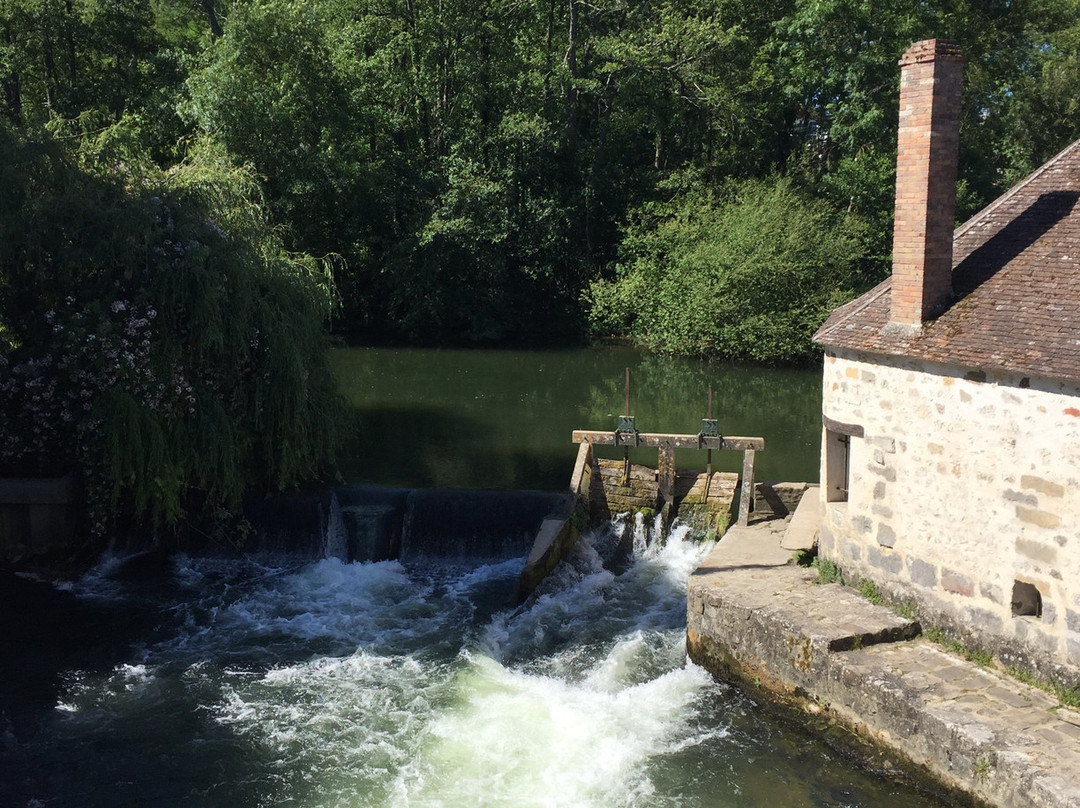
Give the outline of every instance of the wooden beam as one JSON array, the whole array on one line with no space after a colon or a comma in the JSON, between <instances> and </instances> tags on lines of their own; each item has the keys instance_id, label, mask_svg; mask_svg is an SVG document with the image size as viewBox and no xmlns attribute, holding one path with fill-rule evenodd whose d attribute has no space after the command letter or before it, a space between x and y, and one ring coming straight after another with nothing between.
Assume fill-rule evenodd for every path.
<instances>
[{"instance_id":1,"label":"wooden beam","mask_svg":"<svg viewBox=\"0 0 1080 808\"><path fill-rule=\"evenodd\" d=\"M738 525L747 527L751 501L754 496L754 479L755 449L747 449L744 453L738 521Z\"/></svg>"},{"instance_id":2,"label":"wooden beam","mask_svg":"<svg viewBox=\"0 0 1080 808\"><path fill-rule=\"evenodd\" d=\"M577 457L569 488L572 494L576 496L582 494L582 484L586 468L591 462L591 457L592 447L588 442L584 442L580 445Z\"/></svg>"},{"instance_id":3,"label":"wooden beam","mask_svg":"<svg viewBox=\"0 0 1080 808\"><path fill-rule=\"evenodd\" d=\"M671 441L666 441L659 444L657 469L658 489L658 496L662 521L662 528L666 533L675 515L675 483L676 479L675 458L675 449Z\"/></svg>"},{"instance_id":4,"label":"wooden beam","mask_svg":"<svg viewBox=\"0 0 1080 808\"><path fill-rule=\"evenodd\" d=\"M666 505L673 505L676 475L675 464L675 449L669 442L660 443L657 469L658 489L660 497Z\"/></svg>"},{"instance_id":5,"label":"wooden beam","mask_svg":"<svg viewBox=\"0 0 1080 808\"><path fill-rule=\"evenodd\" d=\"M721 436L703 436L695 434L643 433L618 433L609 431L575 430L572 434L572 443L590 442L596 445L623 446L637 446L658 447L662 444L671 444L672 448L727 450L743 451L750 450L765 450L764 439L759 437Z\"/></svg>"}]
</instances>

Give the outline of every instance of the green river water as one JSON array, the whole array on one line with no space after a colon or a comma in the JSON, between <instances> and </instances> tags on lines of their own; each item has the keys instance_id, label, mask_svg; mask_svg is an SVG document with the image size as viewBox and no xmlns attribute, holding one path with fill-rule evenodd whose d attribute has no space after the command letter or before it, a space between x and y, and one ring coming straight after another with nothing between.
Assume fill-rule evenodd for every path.
<instances>
[{"instance_id":1,"label":"green river water","mask_svg":"<svg viewBox=\"0 0 1080 808\"><path fill-rule=\"evenodd\" d=\"M648 356L627 347L594 347L553 351L491 351L350 348L335 350L332 364L351 407L355 435L341 466L348 481L407 487L470 488L562 490L568 483L576 453L570 434L575 429L612 429L624 408L625 368L631 372L631 409L639 431L697 433L707 410L708 388L714 389L713 413L723 434L765 437L766 449L757 455L757 478L770 480L817 481L820 440L820 369L776 369ZM716 452L713 461L718 470L739 471L742 460L740 452ZM681 468L705 468L705 453L680 449L676 464ZM634 461L655 464L656 451L641 449L634 453Z\"/></svg>"}]
</instances>

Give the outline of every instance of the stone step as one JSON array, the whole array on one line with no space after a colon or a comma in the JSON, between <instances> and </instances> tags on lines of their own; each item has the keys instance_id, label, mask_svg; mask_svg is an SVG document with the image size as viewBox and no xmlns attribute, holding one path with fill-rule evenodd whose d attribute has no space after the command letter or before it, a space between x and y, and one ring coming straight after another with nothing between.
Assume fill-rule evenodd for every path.
<instances>
[{"instance_id":1,"label":"stone step","mask_svg":"<svg viewBox=\"0 0 1080 808\"><path fill-rule=\"evenodd\" d=\"M813 549L817 544L819 526L821 522L823 511L820 495L820 489L816 486L808 488L800 500L794 514L791 518L781 543L784 549L794 551L805 551Z\"/></svg>"},{"instance_id":2,"label":"stone step","mask_svg":"<svg viewBox=\"0 0 1080 808\"><path fill-rule=\"evenodd\" d=\"M778 546L785 521L773 519L730 530L689 578L687 646L690 658L718 675L730 676L816 715L824 712L873 742L889 748L949 789L959 789L983 803L1001 808L1080 808L1080 712L1059 706L1057 698L1003 674L958 657L916 635L920 626L866 600L852 589L836 584L816 584L817 570L786 563L792 554Z\"/></svg>"},{"instance_id":3,"label":"stone step","mask_svg":"<svg viewBox=\"0 0 1080 808\"><path fill-rule=\"evenodd\" d=\"M947 783L950 779L988 803L1011 808L1074 808L1080 804L1080 730L1052 696L1001 673L956 657L924 639L913 642L870 648L834 657L821 693L832 709L862 723L878 738L902 738L904 751L917 763L936 769Z\"/></svg>"},{"instance_id":4,"label":"stone step","mask_svg":"<svg viewBox=\"0 0 1080 808\"><path fill-rule=\"evenodd\" d=\"M830 654L912 638L920 633L919 623L899 616L887 608L869 603L854 590L837 584L815 584L816 570L799 566L741 563L715 550L692 576L688 595L691 611L701 616L690 621L704 633L722 637L734 647L752 648L759 664L808 689L824 674Z\"/></svg>"}]
</instances>

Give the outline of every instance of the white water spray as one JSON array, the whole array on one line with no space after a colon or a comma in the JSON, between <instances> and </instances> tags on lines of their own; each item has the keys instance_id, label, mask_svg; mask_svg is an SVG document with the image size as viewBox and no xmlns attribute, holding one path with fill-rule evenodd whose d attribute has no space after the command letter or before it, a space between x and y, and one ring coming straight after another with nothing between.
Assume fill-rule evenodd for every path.
<instances>
[{"instance_id":1,"label":"white water spray","mask_svg":"<svg viewBox=\"0 0 1080 808\"><path fill-rule=\"evenodd\" d=\"M333 557L312 564L298 559L178 559L171 593L140 589L166 627L115 667L68 673L52 714L52 725L25 760L57 762L40 792L31 777L20 774L18 800L102 808L119 804L280 805L391 808L482 806L750 806L770 804L891 808L916 805L908 795L892 802L883 791L856 800L845 783L824 780L821 750L811 744L803 766L790 739L774 751L776 730L755 721L747 702L684 659L686 579L708 549L677 527L664 542L642 543L634 560L619 575L605 568L601 554L618 544L611 535L589 536L526 605L512 608L523 558L466 567L453 559L347 564ZM115 586L100 574L81 585L96 602L117 597Z\"/></svg>"}]
</instances>

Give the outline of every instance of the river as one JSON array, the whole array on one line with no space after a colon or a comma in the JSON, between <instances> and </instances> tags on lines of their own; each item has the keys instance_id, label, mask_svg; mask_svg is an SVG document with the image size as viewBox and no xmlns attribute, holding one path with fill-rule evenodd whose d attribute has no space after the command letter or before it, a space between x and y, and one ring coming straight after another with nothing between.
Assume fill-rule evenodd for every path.
<instances>
[{"instance_id":1,"label":"river","mask_svg":"<svg viewBox=\"0 0 1080 808\"><path fill-rule=\"evenodd\" d=\"M778 369L647 356L631 348L612 346L554 351L490 351L360 348L335 350L332 364L350 405L355 438L342 457L343 472L350 481L394 486L561 490L567 486L577 449L570 441L573 429L614 429L616 417L624 412L625 368L631 371L631 410L640 431L697 433L707 412L708 388L714 388L713 412L722 434L765 437L766 449L757 458L759 479L817 481L821 423L821 369ZM741 453L716 452L713 465L719 470L740 471ZM679 468L704 468L706 460L701 452L677 451ZM634 462L656 463L656 451L641 449Z\"/></svg>"},{"instance_id":2,"label":"river","mask_svg":"<svg viewBox=\"0 0 1080 808\"><path fill-rule=\"evenodd\" d=\"M110 561L69 588L85 608L107 608L119 627L137 626L129 651L87 658L58 672L54 698L0 733L0 805L99 808L123 806L580 806L843 806L914 808L931 804L912 792L864 773L797 728L787 727L737 691L684 660L685 580L707 548L677 532L663 547L641 548L631 568L616 577L600 564L601 531L522 609L512 603L522 559L496 559L463 567L449 558L358 564L327 560L179 558L166 582L149 586L113 580Z\"/></svg>"},{"instance_id":3,"label":"river","mask_svg":"<svg viewBox=\"0 0 1080 808\"><path fill-rule=\"evenodd\" d=\"M602 564L614 544L611 527L602 527L521 607L514 599L523 557L460 560L407 552L404 562L356 563L255 553L243 558L176 558L164 577L146 581L125 579L119 560L107 558L90 574L63 586L61 603L2 610L9 645L0 668L0 805L58 808L136 806L454 807L459 806L748 806L926 808L937 803L864 771L684 658L686 578L709 548L678 527L663 545L644 546L639 525L636 553L628 569L616 576ZM352 352L335 357L339 368L383 391L364 403L349 391L373 448L355 468L377 484L564 487L574 449L560 446L573 427L601 426L622 400L622 370L634 355L617 349L601 361L571 354L528 354L516 362L517 374L501 388L481 353L406 352L421 361L406 369L401 352ZM692 430L704 407L684 400L716 383L723 431L762 434L773 449L790 442L806 458L792 475L762 464L775 477L805 477L816 465L816 402L800 404L739 370L736 383L704 366L683 368L640 358L632 363L642 428ZM388 380L411 375L427 390L404 391ZM407 449L423 461L419 471L400 456ZM679 384L647 403L665 379ZM455 426L468 435L449 450ZM556 400L554 390L571 390L570 400ZM779 427L761 414L782 413ZM440 460L460 460L449 472Z\"/></svg>"}]
</instances>

